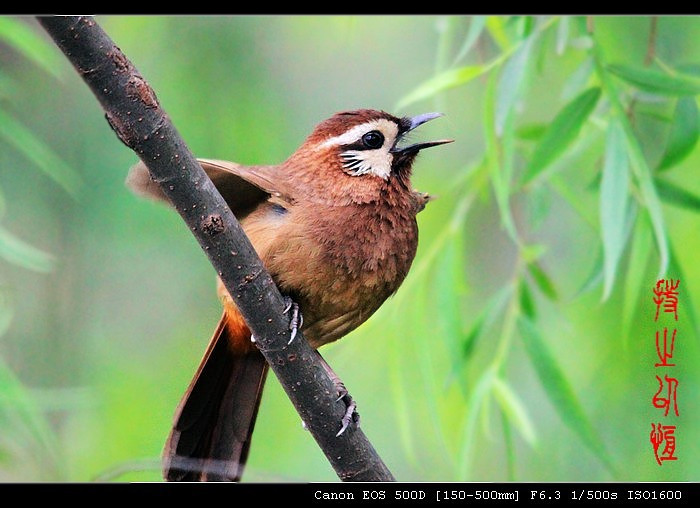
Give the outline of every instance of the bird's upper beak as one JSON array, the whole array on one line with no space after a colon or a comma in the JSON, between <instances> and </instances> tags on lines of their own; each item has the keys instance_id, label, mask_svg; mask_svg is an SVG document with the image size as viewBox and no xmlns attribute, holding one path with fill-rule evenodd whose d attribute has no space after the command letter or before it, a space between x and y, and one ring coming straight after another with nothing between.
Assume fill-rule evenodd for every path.
<instances>
[{"instance_id":1,"label":"bird's upper beak","mask_svg":"<svg viewBox=\"0 0 700 508\"><path fill-rule=\"evenodd\" d=\"M427 113L411 117L406 117L402 118L402 131L395 145L390 151L392 153L405 155L414 154L425 148L436 146L452 142L455 140L451 139L446 139L410 144L411 145L401 147L398 143L406 134L422 124L439 117L443 116L443 114L435 112L433 113Z\"/></svg>"}]
</instances>

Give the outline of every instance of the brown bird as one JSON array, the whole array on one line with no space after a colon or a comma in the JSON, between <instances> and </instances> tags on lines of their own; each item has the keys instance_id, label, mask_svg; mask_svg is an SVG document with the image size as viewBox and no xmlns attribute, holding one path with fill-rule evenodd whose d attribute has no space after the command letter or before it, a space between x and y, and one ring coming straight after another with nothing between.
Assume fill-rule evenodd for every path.
<instances>
[{"instance_id":1,"label":"brown bird","mask_svg":"<svg viewBox=\"0 0 700 508\"><path fill-rule=\"evenodd\" d=\"M415 256L418 238L416 214L423 209L430 196L412 190L410 183L412 163L421 149L450 142L446 140L405 144L406 133L441 114L435 112L401 119L382 111L364 109L338 113L317 125L305 142L285 161L278 165L245 166L230 162L203 159L199 161L239 221L268 271L293 309L291 323L293 336L303 317L304 335L315 349L344 336L368 319L402 283ZM170 481L239 481L247 456L268 367L236 305L219 278L218 294L223 304L223 314L196 373L178 407L164 453L164 478ZM146 167L140 162L130 170L126 183L134 192L168 202L158 185L151 180ZM341 431L349 424L349 414L345 417Z\"/></svg>"}]
</instances>

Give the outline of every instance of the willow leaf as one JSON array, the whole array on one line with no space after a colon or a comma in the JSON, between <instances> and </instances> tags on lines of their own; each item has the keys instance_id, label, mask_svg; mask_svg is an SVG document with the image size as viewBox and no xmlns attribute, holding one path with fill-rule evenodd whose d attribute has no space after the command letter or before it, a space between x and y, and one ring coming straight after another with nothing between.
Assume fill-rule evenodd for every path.
<instances>
[{"instance_id":1,"label":"willow leaf","mask_svg":"<svg viewBox=\"0 0 700 508\"><path fill-rule=\"evenodd\" d=\"M560 111L549 126L543 137L535 149L529 165L524 174L523 183L528 183L541 173L548 165L555 161L576 138L589 115L594 109L602 92L599 87L593 87L583 92L565 106Z\"/></svg>"},{"instance_id":2,"label":"willow leaf","mask_svg":"<svg viewBox=\"0 0 700 508\"><path fill-rule=\"evenodd\" d=\"M495 118L495 125L496 133L499 137L503 135L504 126L507 118L513 108L523 83L534 42L539 32L529 36L504 65L499 80L496 91Z\"/></svg>"},{"instance_id":3,"label":"willow leaf","mask_svg":"<svg viewBox=\"0 0 700 508\"><path fill-rule=\"evenodd\" d=\"M549 399L562 420L603 463L612 471L614 470L601 438L596 432L584 411L569 382L536 328L527 318L521 317L518 321L518 328L528 355Z\"/></svg>"},{"instance_id":4,"label":"willow leaf","mask_svg":"<svg viewBox=\"0 0 700 508\"><path fill-rule=\"evenodd\" d=\"M475 457L473 456L474 444L477 443L476 428L479 414L489 393L496 376L495 372L493 368L487 368L484 372L474 388L467 402L467 412L462 429L462 442L460 448L458 470L458 478L462 481L467 481L471 475L470 466Z\"/></svg>"},{"instance_id":5,"label":"willow leaf","mask_svg":"<svg viewBox=\"0 0 700 508\"><path fill-rule=\"evenodd\" d=\"M528 318L533 319L536 317L536 309L533 297L527 284L526 280L524 278L520 280L519 287L519 303L520 309Z\"/></svg>"},{"instance_id":6,"label":"willow leaf","mask_svg":"<svg viewBox=\"0 0 700 508\"><path fill-rule=\"evenodd\" d=\"M566 48L568 42L569 32L569 22L570 18L567 16L562 16L559 20L557 29L556 44L556 54L559 56L563 54Z\"/></svg>"},{"instance_id":7,"label":"willow leaf","mask_svg":"<svg viewBox=\"0 0 700 508\"><path fill-rule=\"evenodd\" d=\"M13 264L32 270L40 272L49 272L53 269L55 262L53 256L38 249L18 238L11 232L0 226L0 257Z\"/></svg>"},{"instance_id":8,"label":"willow leaf","mask_svg":"<svg viewBox=\"0 0 700 508\"><path fill-rule=\"evenodd\" d=\"M625 246L625 223L629 193L628 187L629 177L629 164L624 136L621 128L616 121L612 120L608 127L605 155L602 174L600 197L599 201L602 242L604 255L604 282L603 301L607 300L612 290L615 279L617 266Z\"/></svg>"},{"instance_id":9,"label":"willow leaf","mask_svg":"<svg viewBox=\"0 0 700 508\"><path fill-rule=\"evenodd\" d=\"M659 178L654 178L655 186L660 198L664 201L696 212L700 211L700 197L683 188L676 185L666 180Z\"/></svg>"},{"instance_id":10,"label":"willow leaf","mask_svg":"<svg viewBox=\"0 0 700 508\"><path fill-rule=\"evenodd\" d=\"M689 320L690 325L693 332L696 336L696 340L700 339L700 328L698 327L699 323L695 311L695 307L691 291L686 290L684 293L683 305L682 310ZM680 264L673 248L669 245L670 254L669 273L672 278L684 281L688 280Z\"/></svg>"},{"instance_id":11,"label":"willow leaf","mask_svg":"<svg viewBox=\"0 0 700 508\"><path fill-rule=\"evenodd\" d=\"M603 264L603 252L602 247L599 248L596 256L596 260L593 265L589 274L574 295L574 299L578 298L588 292L596 288L602 284L604 271Z\"/></svg>"},{"instance_id":12,"label":"willow leaf","mask_svg":"<svg viewBox=\"0 0 700 508\"><path fill-rule=\"evenodd\" d=\"M537 262L529 262L527 266L528 271L540 290L549 298L553 300L557 300L557 292L555 287L550 278Z\"/></svg>"},{"instance_id":13,"label":"willow leaf","mask_svg":"<svg viewBox=\"0 0 700 508\"><path fill-rule=\"evenodd\" d=\"M607 65L607 70L621 79L644 91L667 96L693 96L700 93L700 78L684 74L679 73L672 75L653 68L634 66L619 64Z\"/></svg>"},{"instance_id":14,"label":"willow leaf","mask_svg":"<svg viewBox=\"0 0 700 508\"><path fill-rule=\"evenodd\" d=\"M668 169L677 165L689 155L697 143L700 132L698 117L698 107L695 99L691 97L680 97L677 102L670 131L669 137L664 154L657 167L659 171Z\"/></svg>"},{"instance_id":15,"label":"willow leaf","mask_svg":"<svg viewBox=\"0 0 700 508\"><path fill-rule=\"evenodd\" d=\"M491 75L487 84L484 101L483 122L485 137L487 143L486 160L498 207L502 225L516 245L520 243L510 207L512 157L514 153L514 143L515 139L512 118L508 122L508 129L502 140L497 137L494 123L495 117L495 105L496 75Z\"/></svg>"},{"instance_id":16,"label":"willow leaf","mask_svg":"<svg viewBox=\"0 0 700 508\"><path fill-rule=\"evenodd\" d=\"M523 140L528 141L536 141L542 138L547 128L547 124L537 123L533 123L527 124L521 126L516 129L516 137Z\"/></svg>"},{"instance_id":17,"label":"willow leaf","mask_svg":"<svg viewBox=\"0 0 700 508\"><path fill-rule=\"evenodd\" d=\"M59 70L63 68L60 54L54 47L41 37L26 24L18 19L11 18L4 16L0 16L0 40L4 39L10 46L44 70L59 80L61 76Z\"/></svg>"},{"instance_id":18,"label":"willow leaf","mask_svg":"<svg viewBox=\"0 0 700 508\"><path fill-rule=\"evenodd\" d=\"M487 63L482 65L470 65L446 70L432 77L401 98L398 102L396 108L398 110L402 109L411 104L431 97L444 90L463 85L467 83L489 71L504 60L507 54L505 53Z\"/></svg>"},{"instance_id":19,"label":"willow leaf","mask_svg":"<svg viewBox=\"0 0 700 508\"><path fill-rule=\"evenodd\" d=\"M12 434L23 443L31 443L37 445L41 450L45 466L57 467L58 462L57 444L57 437L50 427L46 418L31 395L0 357L0 421L4 425L3 434Z\"/></svg>"},{"instance_id":20,"label":"willow leaf","mask_svg":"<svg viewBox=\"0 0 700 508\"><path fill-rule=\"evenodd\" d=\"M534 426L525 408L517 394L511 388L506 382L498 378L494 378L492 386L492 391L495 399L498 403L504 413L517 429L525 440L530 446L534 446L537 440Z\"/></svg>"},{"instance_id":21,"label":"willow leaf","mask_svg":"<svg viewBox=\"0 0 700 508\"><path fill-rule=\"evenodd\" d=\"M84 186L82 178L48 146L19 121L0 109L0 135L4 140L13 145L40 169L74 197L80 194Z\"/></svg>"},{"instance_id":22,"label":"willow leaf","mask_svg":"<svg viewBox=\"0 0 700 508\"><path fill-rule=\"evenodd\" d=\"M499 46L501 50L504 50L510 46L510 41L505 29L505 22L501 16L488 16L486 20L486 26L487 30L493 39Z\"/></svg>"},{"instance_id":23,"label":"willow leaf","mask_svg":"<svg viewBox=\"0 0 700 508\"><path fill-rule=\"evenodd\" d=\"M636 221L625 278L624 289L624 299L622 305L622 333L623 343L626 347L628 343L634 316L640 304L640 296L643 284L645 280L645 275L652 244L651 230L645 216L641 215Z\"/></svg>"},{"instance_id":24,"label":"willow leaf","mask_svg":"<svg viewBox=\"0 0 700 508\"><path fill-rule=\"evenodd\" d=\"M472 16L470 19L470 25L464 41L454 60L454 65L467 55L483 32L486 22L486 16L480 15L478 16Z\"/></svg>"},{"instance_id":25,"label":"willow leaf","mask_svg":"<svg viewBox=\"0 0 700 508\"><path fill-rule=\"evenodd\" d=\"M594 63L592 58L587 57L569 77L565 82L562 88L561 95L562 100L568 101L575 97L586 85L593 71Z\"/></svg>"},{"instance_id":26,"label":"willow leaf","mask_svg":"<svg viewBox=\"0 0 700 508\"><path fill-rule=\"evenodd\" d=\"M599 48L594 46L593 51L594 61L597 74L604 88L612 109L624 130L630 165L633 174L637 181L642 201L648 212L650 217L659 253L659 277L667 271L669 259L669 246L661 204L654 182L652 172L645 158L641 145L627 116L627 111L620 99L620 94L605 65Z\"/></svg>"}]
</instances>

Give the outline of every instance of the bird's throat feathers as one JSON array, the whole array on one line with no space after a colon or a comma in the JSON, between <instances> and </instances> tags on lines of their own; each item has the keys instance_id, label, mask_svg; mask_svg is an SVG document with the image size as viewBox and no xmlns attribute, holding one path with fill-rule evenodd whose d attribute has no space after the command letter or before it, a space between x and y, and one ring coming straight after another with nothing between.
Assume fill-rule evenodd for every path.
<instances>
[{"instance_id":1,"label":"bird's throat feathers","mask_svg":"<svg viewBox=\"0 0 700 508\"><path fill-rule=\"evenodd\" d=\"M378 176L368 175L361 177L351 176L337 169L337 153L326 152L321 159L317 154L313 157L309 157L303 152L299 152L296 157L290 158L285 164L302 199L329 205L342 206L357 204L380 203L386 200L394 202L400 193L411 193L410 180L411 169L410 165L401 171L394 172L385 179ZM332 176L327 173L331 171L335 172Z\"/></svg>"}]
</instances>

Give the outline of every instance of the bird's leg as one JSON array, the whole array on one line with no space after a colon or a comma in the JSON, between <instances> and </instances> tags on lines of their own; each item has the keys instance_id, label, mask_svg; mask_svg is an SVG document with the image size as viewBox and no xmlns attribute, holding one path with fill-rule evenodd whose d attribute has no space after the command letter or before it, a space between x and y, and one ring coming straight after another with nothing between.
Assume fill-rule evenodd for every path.
<instances>
[{"instance_id":1,"label":"bird's leg","mask_svg":"<svg viewBox=\"0 0 700 508\"><path fill-rule=\"evenodd\" d=\"M337 437L343 434L350 424L352 422L359 426L359 414L356 410L357 405L348 392L343 383L328 364L319 353L322 366L332 381L337 393L337 401L343 400L346 406L346 411L341 420L341 428L336 435ZM291 297L284 295L285 304L284 315L291 311L289 327L291 332L288 344L292 342L296 336L298 331L303 325L303 317L300 311L297 303L293 301ZM302 423L306 429L305 423ZM251 340L255 341L252 336Z\"/></svg>"},{"instance_id":2,"label":"bird's leg","mask_svg":"<svg viewBox=\"0 0 700 508\"><path fill-rule=\"evenodd\" d=\"M293 341L296 336L298 331L303 325L303 317L299 310L298 304L293 301L291 297L287 296L284 296L285 306L283 313L286 314L291 310L291 314L289 326L290 332L291 330L290 337L288 343L289 345Z\"/></svg>"},{"instance_id":3,"label":"bird's leg","mask_svg":"<svg viewBox=\"0 0 700 508\"><path fill-rule=\"evenodd\" d=\"M285 307L282 314L287 314L291 309L291 314L289 328L291 332L289 341L288 342L289 346L296 336L298 331L303 326L303 317L299 310L299 306L288 296L284 296ZM256 343L256 337L251 333L251 343Z\"/></svg>"},{"instance_id":4,"label":"bird's leg","mask_svg":"<svg viewBox=\"0 0 700 508\"><path fill-rule=\"evenodd\" d=\"M337 437L343 434L350 424L351 422L359 427L360 421L359 413L356 411L357 405L349 393L342 381L332 369L322 356L317 351L323 367L326 372L332 381L337 393L338 398L335 400L338 401L343 400L346 406L346 410L344 415L341 420L341 427L336 436Z\"/></svg>"}]
</instances>

